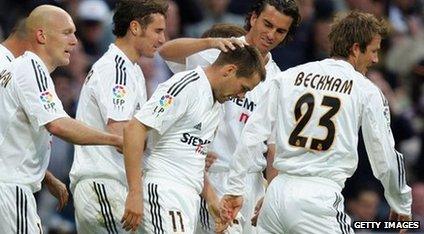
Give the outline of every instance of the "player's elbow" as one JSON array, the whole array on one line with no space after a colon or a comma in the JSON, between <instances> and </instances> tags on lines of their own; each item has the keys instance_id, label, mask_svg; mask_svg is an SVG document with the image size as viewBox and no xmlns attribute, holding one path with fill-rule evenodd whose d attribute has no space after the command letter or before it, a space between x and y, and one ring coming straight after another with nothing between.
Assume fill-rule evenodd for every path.
<instances>
[{"instance_id":1,"label":"player's elbow","mask_svg":"<svg viewBox=\"0 0 424 234\"><path fill-rule=\"evenodd\" d=\"M64 131L64 127L61 123L63 118L62 118L55 120L46 124L45 126L48 131L52 134L56 136L62 136Z\"/></svg>"}]
</instances>

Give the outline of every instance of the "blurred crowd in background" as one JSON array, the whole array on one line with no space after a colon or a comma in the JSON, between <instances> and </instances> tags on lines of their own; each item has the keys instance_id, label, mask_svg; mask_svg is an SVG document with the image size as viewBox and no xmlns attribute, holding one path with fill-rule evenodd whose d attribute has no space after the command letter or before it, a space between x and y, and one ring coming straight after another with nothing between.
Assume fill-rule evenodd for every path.
<instances>
[{"instance_id":1,"label":"blurred crowd in background","mask_svg":"<svg viewBox=\"0 0 424 234\"><path fill-rule=\"evenodd\" d=\"M365 11L386 19L392 27L392 33L383 41L379 64L369 71L367 75L383 92L389 101L391 109L391 125L398 150L404 154L407 171L408 183L412 188L413 202L412 206L413 220L421 221L421 226L424 226L424 70L424 0L298 0L302 21L293 40L273 50L273 58L282 70L307 62L329 57L329 42L327 38L332 20L335 14L354 9ZM57 69L52 75L59 96L67 113L74 118L80 90L86 75L92 64L107 50L108 46L114 39L111 32L113 8L117 0L0 0L0 37L3 41L9 34L15 23L35 7L42 4L52 4L62 7L72 15L76 25L79 44L72 54L70 66ZM232 23L244 26L245 15L254 1L250 0L169 0L166 36L168 40L183 37L198 37L215 23ZM344 191L347 211L354 221L376 221L388 219L389 207L384 199L382 186L373 176L363 143L360 141L358 148L360 158L357 171L354 176L347 181ZM39 211L46 233L74 233L74 215L71 201L62 213L55 210L57 201L47 191L43 190L37 194ZM69 184L68 174L71 166L73 155L73 146L54 137L49 170L65 184ZM140 58L139 63L144 73L149 96L153 92L158 84L169 78L172 74L160 57L150 58ZM419 231L424 233L424 227ZM380 232L385 230L371 230Z\"/></svg>"}]
</instances>

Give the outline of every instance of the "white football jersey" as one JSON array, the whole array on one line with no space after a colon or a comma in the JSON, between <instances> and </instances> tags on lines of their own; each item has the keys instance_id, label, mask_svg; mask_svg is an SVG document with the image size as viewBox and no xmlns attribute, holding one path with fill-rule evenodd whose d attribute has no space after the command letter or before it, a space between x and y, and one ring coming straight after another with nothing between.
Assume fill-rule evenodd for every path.
<instances>
[{"instance_id":1,"label":"white football jersey","mask_svg":"<svg viewBox=\"0 0 424 234\"><path fill-rule=\"evenodd\" d=\"M252 90L246 93L244 99L234 98L224 103L224 113L223 122L219 125L216 136L213 141L210 150L216 153L218 157L216 161L212 165L208 171L228 171L231 158L240 139L241 133L249 117L256 108L259 102L261 102L263 96L269 85L271 79L277 75L281 71L274 61L273 61L271 53L267 53L269 59L265 67L266 71L266 77L265 81L261 82ZM186 59L186 69L192 69L197 66L206 66L212 64L218 57L221 51L217 49L208 49L189 56ZM266 159L263 155L267 149L265 143L261 149L255 152L255 158L249 167L249 172L258 172L264 170L266 166ZM175 64L167 62L172 71L177 71L182 69ZM245 41L245 36L238 38Z\"/></svg>"},{"instance_id":2,"label":"white football jersey","mask_svg":"<svg viewBox=\"0 0 424 234\"><path fill-rule=\"evenodd\" d=\"M77 119L93 127L106 131L108 119L119 121L127 121L131 119L135 113L146 101L147 97L144 76L139 66L135 63L131 62L123 52L112 43L107 52L93 65L91 70L88 74L84 84L80 95L76 118ZM77 182L82 179L91 178L105 178L116 179L124 185L127 185L125 173L123 155L118 153L114 147L108 146L75 146L75 150L74 159L70 174L71 184L71 189L73 190Z\"/></svg>"},{"instance_id":3,"label":"white football jersey","mask_svg":"<svg viewBox=\"0 0 424 234\"><path fill-rule=\"evenodd\" d=\"M299 176L323 177L334 181L343 189L346 178L351 177L356 169L358 161L357 149L359 128L362 126L364 140L374 174L383 184L387 201L395 211L404 214L410 214L411 197L410 188L406 185L403 155L394 149L394 141L390 127L390 114L387 100L376 86L361 74L354 70L352 65L342 60L326 59L321 61L309 63L295 67L281 73L273 80L264 100L250 119L243 131L241 141L237 148L231 164L230 178L228 184L228 194L242 194L244 185L243 175L247 169L252 151L271 134L271 127L274 123L276 127L276 157L273 166L282 173Z\"/></svg>"},{"instance_id":4,"label":"white football jersey","mask_svg":"<svg viewBox=\"0 0 424 234\"><path fill-rule=\"evenodd\" d=\"M209 81L201 67L197 67L196 69L176 74L166 81L160 84L152 96L142 108L135 116L140 122L153 129L149 133L147 148L145 152L144 165L146 176L158 177L177 182L191 187L200 193L203 186L205 159L207 148L214 136L215 131L218 125L222 111L222 105L214 101L212 90Z\"/></svg>"},{"instance_id":5,"label":"white football jersey","mask_svg":"<svg viewBox=\"0 0 424 234\"><path fill-rule=\"evenodd\" d=\"M69 117L63 109L62 104L57 95L48 70L41 59L34 53L27 51L21 56L12 61L6 68L0 71L0 181L6 183L14 183L28 186L34 192L39 190L47 168L50 156L51 144L51 135L47 130L44 125L62 117ZM4 57L3 53L0 57Z\"/></svg>"},{"instance_id":6,"label":"white football jersey","mask_svg":"<svg viewBox=\"0 0 424 234\"><path fill-rule=\"evenodd\" d=\"M14 55L4 46L1 43L0 45L0 70L3 70L5 66L9 64L11 61L15 59Z\"/></svg>"}]
</instances>

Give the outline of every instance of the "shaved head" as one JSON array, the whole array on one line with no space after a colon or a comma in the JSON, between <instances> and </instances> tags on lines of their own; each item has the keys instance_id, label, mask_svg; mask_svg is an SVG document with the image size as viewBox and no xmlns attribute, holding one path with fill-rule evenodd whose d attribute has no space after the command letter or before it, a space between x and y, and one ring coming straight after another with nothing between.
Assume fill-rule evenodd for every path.
<instances>
[{"instance_id":1,"label":"shaved head","mask_svg":"<svg viewBox=\"0 0 424 234\"><path fill-rule=\"evenodd\" d=\"M58 7L50 5L42 5L37 7L31 12L26 21L26 26L27 30L34 31L40 28L47 29L53 26L52 24L61 22L57 20L72 20L69 14L64 10Z\"/></svg>"},{"instance_id":2,"label":"shaved head","mask_svg":"<svg viewBox=\"0 0 424 234\"><path fill-rule=\"evenodd\" d=\"M58 7L50 5L42 5L35 8L26 19L25 26L28 36L28 40L31 46L31 50L43 59L50 71L53 71L57 66L61 66L69 64L70 53L73 49L77 42L75 35L75 25L70 15L64 10Z\"/></svg>"}]
</instances>

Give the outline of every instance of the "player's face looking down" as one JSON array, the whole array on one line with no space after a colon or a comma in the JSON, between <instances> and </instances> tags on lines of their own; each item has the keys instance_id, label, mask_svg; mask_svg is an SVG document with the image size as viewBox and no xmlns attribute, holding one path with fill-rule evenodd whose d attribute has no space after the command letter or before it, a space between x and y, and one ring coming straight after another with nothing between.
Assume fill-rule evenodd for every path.
<instances>
[{"instance_id":1,"label":"player's face looking down","mask_svg":"<svg viewBox=\"0 0 424 234\"><path fill-rule=\"evenodd\" d=\"M247 42L257 47L261 54L264 55L281 43L284 40L288 33L293 20L291 17L284 14L280 12L274 7L268 4L263 11L259 15L253 14L251 17L250 22L251 28L246 36Z\"/></svg>"},{"instance_id":2,"label":"player's face looking down","mask_svg":"<svg viewBox=\"0 0 424 234\"><path fill-rule=\"evenodd\" d=\"M138 28L137 33L138 38L139 42L138 44L139 48L138 49L141 55L147 57L152 58L157 50L165 41L165 30L166 24L164 15L157 13L153 13L155 14L151 14L152 22L145 28ZM141 27L140 24L137 24L137 27Z\"/></svg>"},{"instance_id":3,"label":"player's face looking down","mask_svg":"<svg viewBox=\"0 0 424 234\"><path fill-rule=\"evenodd\" d=\"M258 73L253 73L251 77L242 77L236 76L236 71L237 67L234 65L226 65L228 70L224 74L220 82L217 86L213 91L215 99L220 103L227 101L231 98L244 98L245 92L252 90L255 86L259 84L261 78Z\"/></svg>"}]
</instances>

